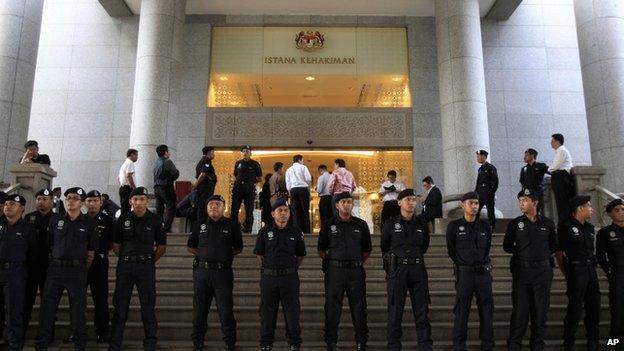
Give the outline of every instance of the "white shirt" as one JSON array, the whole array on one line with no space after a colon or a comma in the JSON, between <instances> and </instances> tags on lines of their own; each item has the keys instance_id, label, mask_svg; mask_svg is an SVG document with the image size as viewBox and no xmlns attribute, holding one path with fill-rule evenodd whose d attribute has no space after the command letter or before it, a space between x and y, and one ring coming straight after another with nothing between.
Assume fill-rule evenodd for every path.
<instances>
[{"instance_id":1,"label":"white shirt","mask_svg":"<svg viewBox=\"0 0 624 351\"><path fill-rule=\"evenodd\" d=\"M311 183L311 175L307 167L299 162L295 162L286 172L285 177L286 187L289 192L292 188L299 188L303 187L307 188Z\"/></svg>"},{"instance_id":2,"label":"white shirt","mask_svg":"<svg viewBox=\"0 0 624 351\"><path fill-rule=\"evenodd\" d=\"M119 182L121 186L126 185L130 186L130 184L127 179L127 174L132 174L132 178L134 182L135 180L134 176L135 172L135 166L134 162L127 158L122 165L119 171L118 178Z\"/></svg>"},{"instance_id":3,"label":"white shirt","mask_svg":"<svg viewBox=\"0 0 624 351\"><path fill-rule=\"evenodd\" d=\"M570 154L568 150L562 145L555 150L555 156L553 161L550 167L549 166L549 171L552 172L558 170L565 170L569 172L573 166L572 159Z\"/></svg>"},{"instance_id":4,"label":"white shirt","mask_svg":"<svg viewBox=\"0 0 624 351\"><path fill-rule=\"evenodd\" d=\"M328 188L329 182L331 176L329 172L325 172L318 178L317 183L316 190L319 194L319 196L322 196L331 195Z\"/></svg>"},{"instance_id":5,"label":"white shirt","mask_svg":"<svg viewBox=\"0 0 624 351\"><path fill-rule=\"evenodd\" d=\"M382 200L384 201L382 202L397 200L399 192L400 192L405 189L405 186L399 181L398 180L393 183L387 180L383 183L382 184L379 191L380 193L385 191L386 192L383 196ZM396 189L393 191L389 191L383 187L389 187L391 186L394 185Z\"/></svg>"}]
</instances>

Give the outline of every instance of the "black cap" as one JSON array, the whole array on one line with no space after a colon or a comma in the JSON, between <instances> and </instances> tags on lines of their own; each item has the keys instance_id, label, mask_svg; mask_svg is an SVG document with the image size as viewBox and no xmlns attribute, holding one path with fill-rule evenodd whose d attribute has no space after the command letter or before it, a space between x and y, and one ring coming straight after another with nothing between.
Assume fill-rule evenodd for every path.
<instances>
[{"instance_id":1,"label":"black cap","mask_svg":"<svg viewBox=\"0 0 624 351\"><path fill-rule=\"evenodd\" d=\"M620 198L619 198L611 201L607 204L605 210L607 211L605 212L610 212L616 207L619 205L624 205L624 200Z\"/></svg>"},{"instance_id":2,"label":"black cap","mask_svg":"<svg viewBox=\"0 0 624 351\"><path fill-rule=\"evenodd\" d=\"M80 187L73 187L68 189L64 192L64 196L66 196L69 194L76 194L80 196L82 200L84 200L86 196L86 192Z\"/></svg>"},{"instance_id":3,"label":"black cap","mask_svg":"<svg viewBox=\"0 0 624 351\"><path fill-rule=\"evenodd\" d=\"M101 197L101 193L97 190L91 190L86 194L86 198L95 197Z\"/></svg>"},{"instance_id":4,"label":"black cap","mask_svg":"<svg viewBox=\"0 0 624 351\"><path fill-rule=\"evenodd\" d=\"M336 194L334 198L336 203L343 199L351 199L352 197L351 193L349 192L342 192L337 194Z\"/></svg>"},{"instance_id":5,"label":"black cap","mask_svg":"<svg viewBox=\"0 0 624 351\"><path fill-rule=\"evenodd\" d=\"M0 204L4 204L6 199L7 195L4 191L0 191Z\"/></svg>"},{"instance_id":6,"label":"black cap","mask_svg":"<svg viewBox=\"0 0 624 351\"><path fill-rule=\"evenodd\" d=\"M213 195L206 201L206 205L207 204L212 201L219 201L223 203L225 203L225 199L220 195Z\"/></svg>"},{"instance_id":7,"label":"black cap","mask_svg":"<svg viewBox=\"0 0 624 351\"><path fill-rule=\"evenodd\" d=\"M590 202L591 198L589 195L577 195L570 200L570 205L572 210L574 210L578 207Z\"/></svg>"},{"instance_id":8,"label":"black cap","mask_svg":"<svg viewBox=\"0 0 624 351\"><path fill-rule=\"evenodd\" d=\"M51 198L53 197L53 194L51 190L47 188L45 188L40 190L35 194L35 198L39 196L47 196Z\"/></svg>"},{"instance_id":9,"label":"black cap","mask_svg":"<svg viewBox=\"0 0 624 351\"><path fill-rule=\"evenodd\" d=\"M19 195L15 194L17 195L11 195L7 196L4 202L11 201L15 202L20 203L21 206L25 206L26 202L26 200L23 196Z\"/></svg>"},{"instance_id":10,"label":"black cap","mask_svg":"<svg viewBox=\"0 0 624 351\"><path fill-rule=\"evenodd\" d=\"M142 195L147 196L149 195L148 190L144 187L137 187L133 189L129 197L131 198L134 196L140 196Z\"/></svg>"},{"instance_id":11,"label":"black cap","mask_svg":"<svg viewBox=\"0 0 624 351\"><path fill-rule=\"evenodd\" d=\"M271 203L271 207L272 211L276 210L279 207L284 206L288 206L288 202L283 198L279 198L277 199Z\"/></svg>"},{"instance_id":12,"label":"black cap","mask_svg":"<svg viewBox=\"0 0 624 351\"><path fill-rule=\"evenodd\" d=\"M243 145L245 146L241 147L241 152L245 150L246 149L250 150L250 151L252 150L251 146L247 145Z\"/></svg>"},{"instance_id":13,"label":"black cap","mask_svg":"<svg viewBox=\"0 0 624 351\"><path fill-rule=\"evenodd\" d=\"M462 202L466 201L467 200L479 200L479 197L477 193L475 192L468 192L464 194L463 194L460 200Z\"/></svg>"},{"instance_id":14,"label":"black cap","mask_svg":"<svg viewBox=\"0 0 624 351\"><path fill-rule=\"evenodd\" d=\"M539 195L535 190L527 188L526 188L522 190L517 194L517 198L519 199L524 196L529 197L535 200L538 199L539 199Z\"/></svg>"},{"instance_id":15,"label":"black cap","mask_svg":"<svg viewBox=\"0 0 624 351\"><path fill-rule=\"evenodd\" d=\"M475 153L478 155L483 155L487 157L490 154L485 150L481 150L483 149L479 150Z\"/></svg>"},{"instance_id":16,"label":"black cap","mask_svg":"<svg viewBox=\"0 0 624 351\"><path fill-rule=\"evenodd\" d=\"M400 200L406 197L411 196L416 196L416 195L413 189L409 188L407 189L405 189L400 192L399 193L397 199Z\"/></svg>"}]
</instances>

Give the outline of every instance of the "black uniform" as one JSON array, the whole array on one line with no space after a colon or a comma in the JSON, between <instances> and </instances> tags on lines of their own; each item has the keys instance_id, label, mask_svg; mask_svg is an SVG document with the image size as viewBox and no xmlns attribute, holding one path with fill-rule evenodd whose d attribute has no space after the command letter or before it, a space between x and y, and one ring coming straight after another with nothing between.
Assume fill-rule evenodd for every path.
<instances>
[{"instance_id":1,"label":"black uniform","mask_svg":"<svg viewBox=\"0 0 624 351\"><path fill-rule=\"evenodd\" d=\"M238 214L242 202L244 202L246 216L244 228L244 232L249 233L251 232L253 224L253 214L256 191L256 180L262 176L261 166L258 162L252 159L247 160L241 159L235 163L234 171L235 181L232 192L232 197L231 218L238 221Z\"/></svg>"},{"instance_id":2,"label":"black uniform","mask_svg":"<svg viewBox=\"0 0 624 351\"><path fill-rule=\"evenodd\" d=\"M297 272L298 264L298 257L306 256L306 250L303 233L297 228L289 226L279 230L274 224L269 224L261 229L258 234L254 251L255 254L264 256L261 272L260 286L261 296L260 315L261 319L260 336L260 346L267 346L273 344L279 304L281 302L286 324L286 339L290 345L298 345L302 343L300 324L300 307L299 294L300 280Z\"/></svg>"},{"instance_id":3,"label":"black uniform","mask_svg":"<svg viewBox=\"0 0 624 351\"><path fill-rule=\"evenodd\" d=\"M27 277L27 267L28 261L33 259L36 248L35 244L36 236L35 228L20 218L14 225L10 225L5 221L0 224L0 288L3 293L6 305L9 348L11 350L21 350L24 343L23 313L24 299L24 291L26 287Z\"/></svg>"},{"instance_id":4,"label":"black uniform","mask_svg":"<svg viewBox=\"0 0 624 351\"><path fill-rule=\"evenodd\" d=\"M355 331L355 341L360 344L366 344L368 338L366 292L365 283L366 277L363 265L363 254L369 254L372 250L371 237L368 224L360 218L350 217L349 221L344 221L338 217L331 220L322 227L319 236L317 250L326 252L325 293L325 323L324 336L325 342L329 345L337 343L338 339L338 330L342 308L342 303L345 291L349 300L351 316Z\"/></svg>"},{"instance_id":5,"label":"black uniform","mask_svg":"<svg viewBox=\"0 0 624 351\"><path fill-rule=\"evenodd\" d=\"M51 256L44 289L44 297L40 313L39 332L36 345L37 350L46 350L53 334L54 323L60 299L64 290L68 291L70 310L70 317L72 324L72 333L76 336L75 349L84 351L87 337L86 328L86 299L87 267L86 257L88 251L95 251L98 247L98 238L95 234L95 221L86 215L81 214L75 220L71 220L68 215L56 215L51 218L48 230L51 249Z\"/></svg>"},{"instance_id":6,"label":"black uniform","mask_svg":"<svg viewBox=\"0 0 624 351\"><path fill-rule=\"evenodd\" d=\"M381 245L381 250L384 257L395 257L396 265L391 264L387 271L388 318L387 327L387 341L389 350L401 350L402 329L401 324L406 296L409 291L416 326L416 330L420 351L432 350L431 326L428 317L428 307L430 303L430 298L428 284L428 277L423 258L429 247L430 237L427 223L419 217L415 216L409 220L405 220L399 215L387 220L382 230Z\"/></svg>"},{"instance_id":7,"label":"black uniform","mask_svg":"<svg viewBox=\"0 0 624 351\"><path fill-rule=\"evenodd\" d=\"M575 336L582 313L583 305L585 308L585 318L584 323L587 333L588 350L597 350L599 337L600 305L600 292L598 278L595 267L596 261L594 254L594 226L588 222L582 224L575 219L571 218L560 223L558 229L559 248L566 254L566 273L568 304L564 324L564 350L574 350Z\"/></svg>"},{"instance_id":8,"label":"black uniform","mask_svg":"<svg viewBox=\"0 0 624 351\"><path fill-rule=\"evenodd\" d=\"M543 201L544 197L543 190L543 181L544 177L548 172L548 166L544 163L535 162L532 164L527 164L521 169L519 181L523 189L530 189L535 191L538 195L538 213L543 209Z\"/></svg>"},{"instance_id":9,"label":"black uniform","mask_svg":"<svg viewBox=\"0 0 624 351\"><path fill-rule=\"evenodd\" d=\"M520 350L522 342L530 317L531 321L531 330L530 347L532 351L543 350L546 333L546 325L550 299L550 291L552 283L554 262L552 256L557 251L557 236L554 223L546 217L538 216L536 222L532 222L524 215L511 220L507 228L504 239L503 247L506 252L513 254L510 265L513 278L512 289L512 296L513 310L510 323L510 333L508 341L508 350Z\"/></svg>"},{"instance_id":10,"label":"black uniform","mask_svg":"<svg viewBox=\"0 0 624 351\"><path fill-rule=\"evenodd\" d=\"M179 172L170 158L159 157L153 170L154 182L154 193L156 200L156 213L163 218L163 224L166 232L170 231L173 220L175 216L176 204L176 195L174 186L174 182L179 178Z\"/></svg>"},{"instance_id":11,"label":"black uniform","mask_svg":"<svg viewBox=\"0 0 624 351\"><path fill-rule=\"evenodd\" d=\"M611 319L610 334L610 338L619 338L620 343L624 342L624 228L611 224L598 231L596 245L596 254L598 262L609 278L609 299Z\"/></svg>"},{"instance_id":12,"label":"black uniform","mask_svg":"<svg viewBox=\"0 0 624 351\"><path fill-rule=\"evenodd\" d=\"M234 350L236 339L236 322L233 312L233 273L232 268L233 250L243 250L243 244L240 226L236 222L224 217L216 222L209 218L203 222L196 224L188 240L188 247L199 251L195 259L193 272L194 288L193 308L194 312L192 339L196 349L202 349L207 328L207 319L212 299L215 299L221 323L221 327L228 350Z\"/></svg>"},{"instance_id":13,"label":"black uniform","mask_svg":"<svg viewBox=\"0 0 624 351\"><path fill-rule=\"evenodd\" d=\"M480 322L479 335L481 341L481 350L494 350L494 344L492 277L490 273L491 267L489 254L492 240L491 229L487 222L478 219L474 222L467 222L464 217L448 223L446 237L448 254L455 264L456 285L456 300L454 310L454 317L453 340L454 350L465 350L468 331L468 322L473 294L476 296Z\"/></svg>"},{"instance_id":14,"label":"black uniform","mask_svg":"<svg viewBox=\"0 0 624 351\"><path fill-rule=\"evenodd\" d=\"M205 176L201 183L196 188L197 193L196 202L197 214L196 218L199 224L206 219L206 202L214 193L217 181L217 176L212 162L209 158L203 157L196 166L196 179L199 178L200 174L205 173Z\"/></svg>"},{"instance_id":15,"label":"black uniform","mask_svg":"<svg viewBox=\"0 0 624 351\"><path fill-rule=\"evenodd\" d=\"M496 167L486 161L478 170L478 174L475 191L479 196L479 217L483 206L487 206L487 215L491 228L495 227L496 220L495 213L495 194L498 188L499 182L497 171Z\"/></svg>"},{"instance_id":16,"label":"black uniform","mask_svg":"<svg viewBox=\"0 0 624 351\"><path fill-rule=\"evenodd\" d=\"M113 223L113 218L101 212L92 218L96 221L96 233L99 243L93 262L88 271L87 279L87 283L90 288L95 309L94 323L97 335L106 338L109 333L109 315L108 294L109 290L108 277L109 268L108 253L112 241Z\"/></svg>"}]
</instances>

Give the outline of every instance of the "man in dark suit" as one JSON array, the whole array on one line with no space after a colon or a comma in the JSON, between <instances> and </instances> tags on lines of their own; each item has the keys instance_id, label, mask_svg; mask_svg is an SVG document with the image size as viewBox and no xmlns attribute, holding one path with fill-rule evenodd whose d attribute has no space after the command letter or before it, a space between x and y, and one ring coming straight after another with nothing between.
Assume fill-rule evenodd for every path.
<instances>
[{"instance_id":1,"label":"man in dark suit","mask_svg":"<svg viewBox=\"0 0 624 351\"><path fill-rule=\"evenodd\" d=\"M443 207L442 194L439 188L435 185L433 180L431 176L426 176L422 181L422 186L426 194L423 203L422 215L426 221L431 223L433 225L436 218L443 218Z\"/></svg>"}]
</instances>

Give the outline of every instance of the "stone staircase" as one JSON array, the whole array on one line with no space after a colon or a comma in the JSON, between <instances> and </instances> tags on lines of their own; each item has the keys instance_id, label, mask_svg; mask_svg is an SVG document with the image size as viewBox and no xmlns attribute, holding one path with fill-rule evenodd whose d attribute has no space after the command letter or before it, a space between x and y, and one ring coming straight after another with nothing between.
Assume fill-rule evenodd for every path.
<instances>
[{"instance_id":1,"label":"stone staircase","mask_svg":"<svg viewBox=\"0 0 624 351\"><path fill-rule=\"evenodd\" d=\"M187 234L169 234L167 252L157 265L157 306L159 346L163 349L190 350L192 345L190 338L193 307L192 273L191 268L192 258L186 251ZM450 260L447 256L444 235L436 234L431 237L431 244L425 260L428 271L431 296L430 314L435 350L451 350L454 291L454 280ZM238 324L239 350L257 350L259 331L259 270L253 251L255 236L244 236L245 249L235 260L234 308ZM316 250L317 237L309 234L306 238L308 254L300 268L302 313L301 317L303 344L303 350L324 350L322 334L324 313L323 276ZM369 350L385 350L386 322L386 289L379 244L379 235L373 237L374 250L366 264L368 316L370 335ZM502 249L503 234L494 234L491 254L494 266L495 324L495 337L497 341L497 349L505 349L511 308L511 279L508 267L509 257ZM556 269L551 294L551 309L549 315L548 350L559 350L566 302L564 277ZM140 349L143 333L137 296L135 291L125 334L127 349ZM217 312L213 304L209 319L209 329L205 345L207 350L223 350ZM339 335L341 350L352 350L354 345L348 305L345 301ZM404 316L404 350L417 350L417 346L411 309L406 308ZM69 316L67 298L63 297L58 311L57 338L64 338L68 333ZM607 294L607 282L601 274L602 301L601 336L607 337L609 316ZM470 318L469 335L471 349L478 350L478 315L474 305ZM285 349L283 318L280 314L278 321L275 350ZM90 336L93 336L93 306L89 295L87 315ZM114 268L117 260L113 257L111 261L110 279L111 301L114 287ZM582 325L577 334L579 351L584 344L584 332ZM27 337L34 338L37 322L32 322ZM97 345L91 340L88 349L106 349L105 345ZM64 345L57 341L58 350L72 349L71 345ZM38 321L38 306L36 306L32 321ZM526 341L530 337L527 330Z\"/></svg>"}]
</instances>

